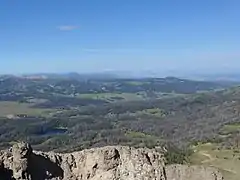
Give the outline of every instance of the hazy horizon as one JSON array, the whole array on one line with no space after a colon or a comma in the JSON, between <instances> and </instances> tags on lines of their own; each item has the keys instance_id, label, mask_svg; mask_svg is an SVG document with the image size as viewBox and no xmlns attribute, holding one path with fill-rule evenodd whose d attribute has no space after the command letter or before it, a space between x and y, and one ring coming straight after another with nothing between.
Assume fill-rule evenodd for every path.
<instances>
[{"instance_id":1,"label":"hazy horizon","mask_svg":"<svg viewBox=\"0 0 240 180\"><path fill-rule=\"evenodd\" d=\"M240 2L232 0L228 1L223 0L199 1L184 0L180 1L168 0L139 1L135 0L129 1L125 0L119 1L106 0L100 1L93 0L87 1L71 1L44 0L40 1L0 1L0 21L1 25L0 32L0 49L1 59L0 74L52 73L64 73L68 72L89 73L109 71L114 72L129 72L142 74L142 72L155 73L163 75L201 73L231 73L240 71L240 26L239 22L240 14L239 8Z\"/></svg>"},{"instance_id":2,"label":"hazy horizon","mask_svg":"<svg viewBox=\"0 0 240 180\"><path fill-rule=\"evenodd\" d=\"M51 78L51 77L55 77L62 78L60 77L85 78L108 78L106 79L113 78L118 78L122 79L129 78L139 79L144 78L163 78L172 77L176 78L194 80L215 81L219 80L234 81L239 81L240 79L240 72L221 72L215 73L217 72L207 73L185 72L170 72L166 73L156 72L147 72L149 71L141 72L119 71L118 72L114 71L100 71L98 72L90 72L86 73L76 72L64 72L60 73L54 72L46 72L24 73L15 73L1 74L0 72L0 76L11 76L15 77L32 76L45 76Z\"/></svg>"}]
</instances>

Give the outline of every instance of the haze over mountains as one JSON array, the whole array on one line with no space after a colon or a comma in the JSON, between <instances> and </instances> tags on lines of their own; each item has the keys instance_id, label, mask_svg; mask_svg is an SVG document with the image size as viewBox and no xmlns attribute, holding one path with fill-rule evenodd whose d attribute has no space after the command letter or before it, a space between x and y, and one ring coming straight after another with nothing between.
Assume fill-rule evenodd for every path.
<instances>
[{"instance_id":1,"label":"haze over mountains","mask_svg":"<svg viewBox=\"0 0 240 180\"><path fill-rule=\"evenodd\" d=\"M29 73L16 75L12 74L4 75L5 74L0 75L1 77L5 76L12 76L30 78L60 78L81 79L115 79L113 78L119 79L126 78L124 79L133 78L139 79L144 78L156 78L173 77L187 79L197 80L204 81L234 82L239 82L240 80L240 73L187 73L173 73L165 74L154 72L145 71L137 73L135 72L136 73L129 71L121 71L117 72L113 71L102 71L104 72L88 73L79 73L75 72L63 73Z\"/></svg>"}]
</instances>

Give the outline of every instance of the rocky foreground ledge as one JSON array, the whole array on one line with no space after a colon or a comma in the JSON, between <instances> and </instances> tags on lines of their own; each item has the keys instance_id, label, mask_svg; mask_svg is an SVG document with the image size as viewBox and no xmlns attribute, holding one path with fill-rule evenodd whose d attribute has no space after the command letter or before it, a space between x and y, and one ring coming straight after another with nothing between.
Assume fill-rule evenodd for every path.
<instances>
[{"instance_id":1,"label":"rocky foreground ledge","mask_svg":"<svg viewBox=\"0 0 240 180\"><path fill-rule=\"evenodd\" d=\"M101 148L97 148L66 154L60 154L52 152L46 153L33 151L30 145L26 143L18 143L12 147L9 151L2 151L0 154L0 179L3 180L222 180L223 178L221 174L216 169L199 166L174 165L168 166L165 165L163 155L153 150L143 148L141 149L137 149L128 147L116 146L110 146Z\"/></svg>"}]
</instances>

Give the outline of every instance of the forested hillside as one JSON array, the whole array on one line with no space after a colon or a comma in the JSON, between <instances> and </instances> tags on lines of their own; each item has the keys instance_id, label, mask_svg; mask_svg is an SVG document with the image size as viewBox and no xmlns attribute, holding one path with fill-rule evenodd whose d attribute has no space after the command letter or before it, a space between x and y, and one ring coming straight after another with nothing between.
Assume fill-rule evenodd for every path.
<instances>
[{"instance_id":1,"label":"forested hillside","mask_svg":"<svg viewBox=\"0 0 240 180\"><path fill-rule=\"evenodd\" d=\"M37 150L47 151L52 150L59 152L67 152L108 145L127 145L137 147L145 147L154 148L163 147L167 148L166 158L168 163L210 163L218 157L202 160L207 157L217 149L230 149L236 158L240 157L236 153L240 145L240 86L230 87L231 83L220 83L186 80L174 78L142 79L112 79L90 80L45 78L35 79L11 77L2 77L0 83L0 148L5 149L17 141L27 141ZM210 143L211 147L210 152L205 150L205 143ZM225 165L226 159L221 158Z\"/></svg>"},{"instance_id":2,"label":"forested hillside","mask_svg":"<svg viewBox=\"0 0 240 180\"><path fill-rule=\"evenodd\" d=\"M226 90L218 90L226 86L212 82L203 82L179 79L170 77L166 78L150 79L122 79L90 80L86 81L73 79L36 79L9 77L2 77L0 84L0 106L2 107L0 111L1 120L0 133L1 147L8 146L12 141L27 140L39 149L65 151L112 144L121 144L125 145L154 147L163 144L173 144L179 147L184 147L193 141L219 139L218 132L225 124L238 122L238 100L239 94L238 89Z\"/></svg>"}]
</instances>

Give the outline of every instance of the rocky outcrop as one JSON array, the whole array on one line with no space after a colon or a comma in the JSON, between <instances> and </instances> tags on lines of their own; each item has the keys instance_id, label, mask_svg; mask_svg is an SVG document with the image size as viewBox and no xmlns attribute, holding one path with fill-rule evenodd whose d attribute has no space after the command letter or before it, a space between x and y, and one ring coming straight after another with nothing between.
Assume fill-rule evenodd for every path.
<instances>
[{"instance_id":1,"label":"rocky outcrop","mask_svg":"<svg viewBox=\"0 0 240 180\"><path fill-rule=\"evenodd\" d=\"M34 152L28 144L24 143L21 143L14 145L10 151L1 152L0 157L0 180L9 180L13 179L18 180L92 180L204 180L221 180L223 179L220 173L216 169L193 166L191 167L181 165L165 166L163 155L153 150L143 148L141 149L129 148L131 147L113 146L85 150L78 152L64 154L60 154L51 152L47 153L41 152Z\"/></svg>"}]
</instances>

